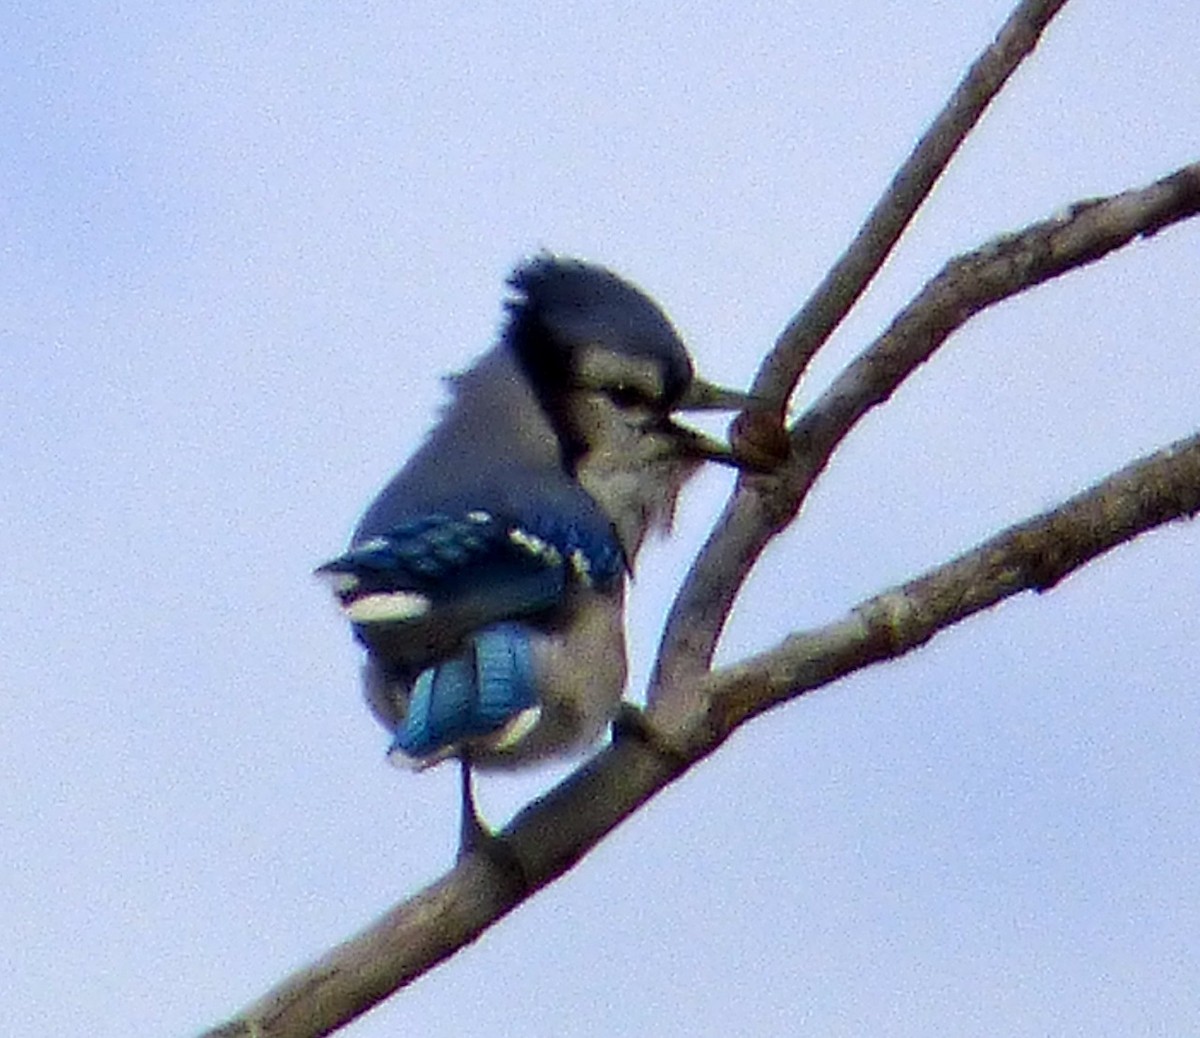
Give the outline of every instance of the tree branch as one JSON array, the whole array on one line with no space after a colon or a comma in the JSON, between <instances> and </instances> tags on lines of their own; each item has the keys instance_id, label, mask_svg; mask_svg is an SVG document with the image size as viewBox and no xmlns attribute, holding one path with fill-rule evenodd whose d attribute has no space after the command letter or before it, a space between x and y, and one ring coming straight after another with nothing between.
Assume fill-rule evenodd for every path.
<instances>
[{"instance_id":1,"label":"tree branch","mask_svg":"<svg viewBox=\"0 0 1200 1038\"><path fill-rule=\"evenodd\" d=\"M861 603L843 619L818 630L789 636L779 647L712 674L698 694L707 704L710 730L730 732L753 716L869 665L902 656L928 642L935 634L1024 590L1047 592L1085 564L1147 531L1175 520L1194 517L1200 509L1200 434L1175 443L1132 464L1052 510L1003 531L972 550L910 582Z\"/></svg>"},{"instance_id":2,"label":"tree branch","mask_svg":"<svg viewBox=\"0 0 1200 1038\"><path fill-rule=\"evenodd\" d=\"M972 252L951 260L896 317L887 330L836 379L789 431L789 459L770 475L743 478L692 568L668 618L659 668L650 690L651 701L664 705L663 722L668 728L695 709L689 699L710 664L723 625L746 577L767 543L793 519L838 446L866 413L884 401L960 327L981 310L1073 269L1092 263L1133 241L1200 213L1200 163L1193 163L1146 187L1074 204L1063 214L994 240Z\"/></svg>"},{"instance_id":3,"label":"tree branch","mask_svg":"<svg viewBox=\"0 0 1200 1038\"><path fill-rule=\"evenodd\" d=\"M809 362L860 298L958 149L1021 62L1035 48L1049 22L1065 4L1067 0L1023 0L1011 14L990 46L978 57L890 183L849 246L799 312L791 319L762 365L754 385L755 394L784 405Z\"/></svg>"},{"instance_id":4,"label":"tree branch","mask_svg":"<svg viewBox=\"0 0 1200 1038\"><path fill-rule=\"evenodd\" d=\"M465 857L452 871L313 964L287 979L229 1023L207 1033L203 1038L312 1038L332 1032L468 944L531 895L567 871L623 819L713 751L743 723L773 707L869 665L907 653L963 619L1025 590L1046 591L1094 558L1152 528L1200 512L1200 434L1135 463L1054 510L1006 530L970 552L906 584L861 603L843 619L818 630L791 636L774 649L706 676L695 691L692 713L666 733L660 727L659 709L651 708L646 718L543 797L520 812L501 835L508 852L492 858L482 851Z\"/></svg>"},{"instance_id":5,"label":"tree branch","mask_svg":"<svg viewBox=\"0 0 1200 1038\"><path fill-rule=\"evenodd\" d=\"M1013 234L1000 237L949 262L894 319L889 327L859 358L852 362L794 426L790 438L799 461L792 474L797 481L791 492L804 496L846 436L867 412L889 399L893 392L957 330L980 311L1069 271L1094 262L1140 237L1152 236L1169 225L1200 214L1200 165L1197 161L1145 187L1073 204L1066 212Z\"/></svg>"}]
</instances>

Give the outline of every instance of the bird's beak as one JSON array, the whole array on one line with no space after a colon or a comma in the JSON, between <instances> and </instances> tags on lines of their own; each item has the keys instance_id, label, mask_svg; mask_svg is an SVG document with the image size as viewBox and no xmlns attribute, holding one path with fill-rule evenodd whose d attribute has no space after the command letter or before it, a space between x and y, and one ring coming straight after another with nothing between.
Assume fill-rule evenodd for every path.
<instances>
[{"instance_id":1,"label":"bird's beak","mask_svg":"<svg viewBox=\"0 0 1200 1038\"><path fill-rule=\"evenodd\" d=\"M716 385L699 378L694 378L683 396L675 405L675 411L760 411L769 406L763 400L750 394ZM670 419L669 426L681 450L686 456L709 460L739 468L748 468L744 461L736 457L729 445L701 431L681 425Z\"/></svg>"},{"instance_id":2,"label":"bird's beak","mask_svg":"<svg viewBox=\"0 0 1200 1038\"><path fill-rule=\"evenodd\" d=\"M676 405L676 410L691 411L724 410L730 411L761 410L767 406L766 402L750 394L716 385L699 378L694 378L683 396Z\"/></svg>"},{"instance_id":3,"label":"bird's beak","mask_svg":"<svg viewBox=\"0 0 1200 1038\"><path fill-rule=\"evenodd\" d=\"M674 410L760 410L764 407L763 401L745 392L708 382L701 378L694 378L683 396L674 406ZM672 419L667 423L682 455L713 461L739 468L745 468L743 461L734 456L731 447L705 432L682 425Z\"/></svg>"},{"instance_id":4,"label":"bird's beak","mask_svg":"<svg viewBox=\"0 0 1200 1038\"><path fill-rule=\"evenodd\" d=\"M739 467L739 462L735 458L729 445L702 431L685 426L668 419L666 426L680 454L686 457L701 460L708 460Z\"/></svg>"}]
</instances>

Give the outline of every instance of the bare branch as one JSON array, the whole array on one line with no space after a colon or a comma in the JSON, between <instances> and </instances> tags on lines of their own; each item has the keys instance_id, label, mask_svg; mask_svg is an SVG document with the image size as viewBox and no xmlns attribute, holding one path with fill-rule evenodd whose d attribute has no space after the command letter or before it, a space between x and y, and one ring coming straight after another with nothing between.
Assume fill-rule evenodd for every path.
<instances>
[{"instance_id":1,"label":"bare branch","mask_svg":"<svg viewBox=\"0 0 1200 1038\"><path fill-rule=\"evenodd\" d=\"M1200 438L1197 434L1134 463L1053 510L1005 530L974 549L912 581L860 604L845 618L816 631L790 636L779 647L713 674L698 695L708 703L711 730L728 733L750 717L871 664L904 655L960 621L1024 590L1047 591L1084 565L1113 548L1165 523L1195 516L1200 509Z\"/></svg>"},{"instance_id":2,"label":"bare branch","mask_svg":"<svg viewBox=\"0 0 1200 1038\"><path fill-rule=\"evenodd\" d=\"M1064 213L1014 234L1001 237L949 262L896 317L888 328L856 361L850 364L793 428L790 438L801 461L796 470L801 482L793 489L804 495L849 432L868 411L882 403L961 326L984 309L1071 270L1096 261L1139 237L1154 235L1166 226L1200 214L1200 161L1142 188L1074 204Z\"/></svg>"},{"instance_id":3,"label":"bare branch","mask_svg":"<svg viewBox=\"0 0 1200 1038\"><path fill-rule=\"evenodd\" d=\"M760 369L753 391L765 398L782 402L789 397L808 363L862 295L962 143L1021 62L1034 49L1049 22L1065 4L1067 0L1023 0L1005 22L991 45L978 57L897 173L849 246L799 312L787 325Z\"/></svg>"},{"instance_id":4,"label":"bare branch","mask_svg":"<svg viewBox=\"0 0 1200 1038\"><path fill-rule=\"evenodd\" d=\"M706 677L692 698L693 713L663 729L659 709L651 708L647 717L544 797L522 811L502 834L504 855L471 854L451 872L306 969L287 979L235 1019L204 1038L308 1038L328 1034L465 946L533 893L570 869L613 827L721 744L741 724L776 705L877 662L903 655L965 618L1025 590L1047 590L1096 557L1150 529L1200 511L1200 435L1141 460L1052 511L1008 529L972 551L907 584L862 603L844 619L816 631L791 636L773 650Z\"/></svg>"},{"instance_id":5,"label":"bare branch","mask_svg":"<svg viewBox=\"0 0 1200 1038\"><path fill-rule=\"evenodd\" d=\"M1078 267L1092 263L1141 236L1148 236L1200 212L1200 163L1194 163L1144 188L1074 204L1065 214L995 240L948 263L899 314L882 336L846 369L790 430L790 460L769 476L744 477L693 566L669 616L658 671L650 691L653 702L671 695L680 697L673 714L685 717L694 706L686 700L709 665L721 630L740 588L766 544L796 516L805 498L840 443L867 412L882 403L964 323L985 308Z\"/></svg>"},{"instance_id":6,"label":"bare branch","mask_svg":"<svg viewBox=\"0 0 1200 1038\"><path fill-rule=\"evenodd\" d=\"M538 801L523 810L500 836L505 851L491 854L485 849L466 856L446 875L388 912L366 929L286 979L228 1023L205 1033L201 1038L316 1038L338 1029L479 937L486 929L574 865L614 827L679 774L687 764L646 739L622 738L611 744Z\"/></svg>"}]
</instances>

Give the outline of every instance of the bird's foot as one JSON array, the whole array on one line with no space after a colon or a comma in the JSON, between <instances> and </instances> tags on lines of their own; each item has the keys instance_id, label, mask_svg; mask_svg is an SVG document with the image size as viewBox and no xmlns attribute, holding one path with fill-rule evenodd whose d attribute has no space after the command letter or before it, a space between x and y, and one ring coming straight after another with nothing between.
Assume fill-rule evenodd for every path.
<instances>
[{"instance_id":1,"label":"bird's foot","mask_svg":"<svg viewBox=\"0 0 1200 1038\"><path fill-rule=\"evenodd\" d=\"M495 833L481 819L475 805L468 756L464 753L461 759L461 804L459 845L456 860L459 864L472 857L479 856L491 863L495 868L520 890L529 890L530 881L526 870L509 842L502 836Z\"/></svg>"},{"instance_id":2,"label":"bird's foot","mask_svg":"<svg viewBox=\"0 0 1200 1038\"><path fill-rule=\"evenodd\" d=\"M469 819L464 817L460 832L460 840L456 858L459 864L470 858L477 857L486 860L513 885L520 890L528 890L532 884L521 860L508 840L502 835L495 833L481 821L477 815L472 814Z\"/></svg>"}]
</instances>

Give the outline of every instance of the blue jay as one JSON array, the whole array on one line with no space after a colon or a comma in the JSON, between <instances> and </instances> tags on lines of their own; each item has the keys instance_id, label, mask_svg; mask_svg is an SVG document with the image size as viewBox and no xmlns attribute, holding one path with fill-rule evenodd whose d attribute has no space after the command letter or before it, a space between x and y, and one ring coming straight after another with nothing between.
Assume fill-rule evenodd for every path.
<instances>
[{"instance_id":1,"label":"blue jay","mask_svg":"<svg viewBox=\"0 0 1200 1038\"><path fill-rule=\"evenodd\" d=\"M697 379L690 357L665 313L641 291L605 268L544 254L513 271L505 325L498 343L468 370L451 379L452 399L426 441L368 507L345 553L320 567L366 653L363 688L374 715L394 736L389 755L419 769L456 757L462 766L462 853L488 834L474 809L470 766L502 768L581 750L595 741L617 714L627 676L623 613L626 577L649 531L669 528L681 487L707 457L731 463L730 450L713 438L674 423L673 412L690 409L741 409L750 398Z\"/></svg>"}]
</instances>

